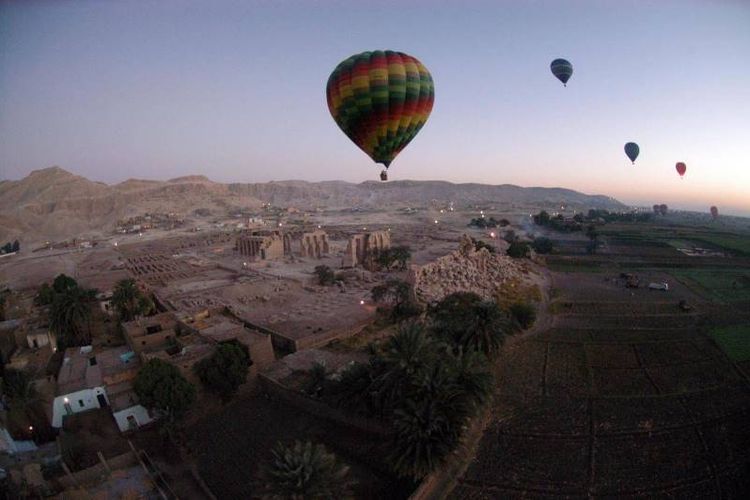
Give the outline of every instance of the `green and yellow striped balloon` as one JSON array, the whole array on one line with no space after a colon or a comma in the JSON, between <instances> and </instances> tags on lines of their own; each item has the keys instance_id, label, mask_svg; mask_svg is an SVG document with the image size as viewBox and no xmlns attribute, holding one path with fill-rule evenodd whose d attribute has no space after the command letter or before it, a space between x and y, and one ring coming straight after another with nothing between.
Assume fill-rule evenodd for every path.
<instances>
[{"instance_id":1,"label":"green and yellow striped balloon","mask_svg":"<svg viewBox=\"0 0 750 500\"><path fill-rule=\"evenodd\" d=\"M424 65L415 58L404 53L391 51L374 51L353 55L339 64L329 78L326 91L329 110L336 123L348 137L377 163L381 163L387 168L400 151L413 139L426 122L432 109L434 100L434 87L432 77Z\"/></svg>"}]
</instances>

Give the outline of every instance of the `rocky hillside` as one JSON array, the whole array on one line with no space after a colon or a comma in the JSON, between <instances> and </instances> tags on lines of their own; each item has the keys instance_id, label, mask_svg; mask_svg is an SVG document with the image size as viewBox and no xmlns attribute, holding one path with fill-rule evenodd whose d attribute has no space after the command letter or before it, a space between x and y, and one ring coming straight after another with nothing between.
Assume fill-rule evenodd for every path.
<instances>
[{"instance_id":1,"label":"rocky hillside","mask_svg":"<svg viewBox=\"0 0 750 500\"><path fill-rule=\"evenodd\" d=\"M233 208L259 208L264 202L279 206L343 208L357 206L361 208L419 206L435 200L446 203L451 200L460 205L503 202L516 204L545 205L562 203L584 207L617 208L623 206L614 199L603 196L592 196L561 188L526 188L510 185L455 184L437 181L408 181L349 183L338 181L312 183L300 181L288 181L250 184L220 184L198 175L182 177L164 181L131 179L115 185L94 182L57 167L34 171L20 181L0 181L0 242L22 237L28 241L68 239L84 232L110 231L117 219L149 212L189 214L199 207L220 215Z\"/></svg>"}]
</instances>

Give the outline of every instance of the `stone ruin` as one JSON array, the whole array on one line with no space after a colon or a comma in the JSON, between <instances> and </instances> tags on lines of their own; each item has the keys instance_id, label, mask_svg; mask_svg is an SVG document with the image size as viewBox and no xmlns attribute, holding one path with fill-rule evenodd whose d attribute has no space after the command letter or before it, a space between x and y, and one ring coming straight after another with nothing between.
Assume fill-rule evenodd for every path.
<instances>
[{"instance_id":1,"label":"stone ruin","mask_svg":"<svg viewBox=\"0 0 750 500\"><path fill-rule=\"evenodd\" d=\"M272 232L255 232L238 236L236 240L236 249L242 256L247 257L250 261L276 259L284 256L284 245L283 236L277 231Z\"/></svg>"},{"instance_id":2,"label":"stone ruin","mask_svg":"<svg viewBox=\"0 0 750 500\"><path fill-rule=\"evenodd\" d=\"M326 231L318 230L306 232L282 233L279 229L269 231L253 231L236 238L236 248L239 253L252 261L277 259L286 256L295 256L313 258L320 258L329 253L330 249Z\"/></svg>"},{"instance_id":3,"label":"stone ruin","mask_svg":"<svg viewBox=\"0 0 750 500\"><path fill-rule=\"evenodd\" d=\"M459 245L459 249L428 264L421 266L411 265L407 280L412 284L417 301L428 304L437 302L449 294L457 292L473 292L486 299L494 299L501 287L524 277L521 265L513 259L505 255L493 254L484 248L477 251L470 237L463 235Z\"/></svg>"},{"instance_id":4,"label":"stone ruin","mask_svg":"<svg viewBox=\"0 0 750 500\"><path fill-rule=\"evenodd\" d=\"M356 234L350 237L342 261L342 268L349 268L360 265L368 269L373 268L374 262L380 252L391 247L391 243L390 232L386 231L372 231L374 232Z\"/></svg>"}]
</instances>

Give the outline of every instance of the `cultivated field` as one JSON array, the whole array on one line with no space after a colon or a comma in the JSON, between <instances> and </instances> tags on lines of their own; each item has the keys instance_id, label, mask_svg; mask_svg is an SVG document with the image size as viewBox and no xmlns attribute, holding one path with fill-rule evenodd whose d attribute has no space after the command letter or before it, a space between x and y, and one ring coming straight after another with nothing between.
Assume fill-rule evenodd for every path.
<instances>
[{"instance_id":1,"label":"cultivated field","mask_svg":"<svg viewBox=\"0 0 750 500\"><path fill-rule=\"evenodd\" d=\"M735 304L748 298L732 281L750 272L742 257L731 257L731 270L716 258L688 257L668 245L639 233L638 238L606 240L603 255L583 255L574 239L558 247L559 254L551 259L559 271L553 273L553 327L525 339L504 352L491 419L474 458L453 492L452 498L603 498L607 497L664 498L745 498L750 489L750 364L750 329L733 326L717 328L713 325L748 321ZM669 282L669 292L626 288L620 272L636 272L644 282ZM681 299L691 307L688 311L678 307ZM651 228L661 237L662 228Z\"/></svg>"}]
</instances>

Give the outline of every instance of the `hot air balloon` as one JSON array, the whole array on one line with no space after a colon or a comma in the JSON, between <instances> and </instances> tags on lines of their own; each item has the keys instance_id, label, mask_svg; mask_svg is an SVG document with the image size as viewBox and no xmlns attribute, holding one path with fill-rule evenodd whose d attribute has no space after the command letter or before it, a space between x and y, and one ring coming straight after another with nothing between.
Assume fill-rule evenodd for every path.
<instances>
[{"instance_id":1,"label":"hot air balloon","mask_svg":"<svg viewBox=\"0 0 750 500\"><path fill-rule=\"evenodd\" d=\"M682 179L686 172L686 164L682 162L678 162L675 166L676 170Z\"/></svg>"},{"instance_id":2,"label":"hot air balloon","mask_svg":"<svg viewBox=\"0 0 750 500\"><path fill-rule=\"evenodd\" d=\"M624 145L624 150L626 154L633 164L639 154L639 146L633 142L629 142Z\"/></svg>"},{"instance_id":3,"label":"hot air balloon","mask_svg":"<svg viewBox=\"0 0 750 500\"><path fill-rule=\"evenodd\" d=\"M658 204L654 204L652 208L654 213L654 214L658 215L660 212L660 205Z\"/></svg>"},{"instance_id":4,"label":"hot air balloon","mask_svg":"<svg viewBox=\"0 0 750 500\"><path fill-rule=\"evenodd\" d=\"M718 208L715 206L711 206L710 209L711 216L715 219L718 217L719 211L718 213Z\"/></svg>"},{"instance_id":5,"label":"hot air balloon","mask_svg":"<svg viewBox=\"0 0 750 500\"><path fill-rule=\"evenodd\" d=\"M416 135L425 124L433 107L434 97L434 87L432 77L424 65L415 58L404 53L391 51L372 51L354 55L341 62L330 75L326 89L327 101L330 113L341 130L361 149L377 163L383 164L386 168L381 173L381 180L387 180L387 169L395 157Z\"/></svg>"},{"instance_id":6,"label":"hot air balloon","mask_svg":"<svg viewBox=\"0 0 750 500\"><path fill-rule=\"evenodd\" d=\"M664 204L660 204L659 206L660 214L662 215L666 215L668 212L668 205Z\"/></svg>"},{"instance_id":7,"label":"hot air balloon","mask_svg":"<svg viewBox=\"0 0 750 500\"><path fill-rule=\"evenodd\" d=\"M565 86L567 82L573 73L573 69L572 64L568 61L564 59L559 58L552 61L550 68L554 76L560 80Z\"/></svg>"}]
</instances>

